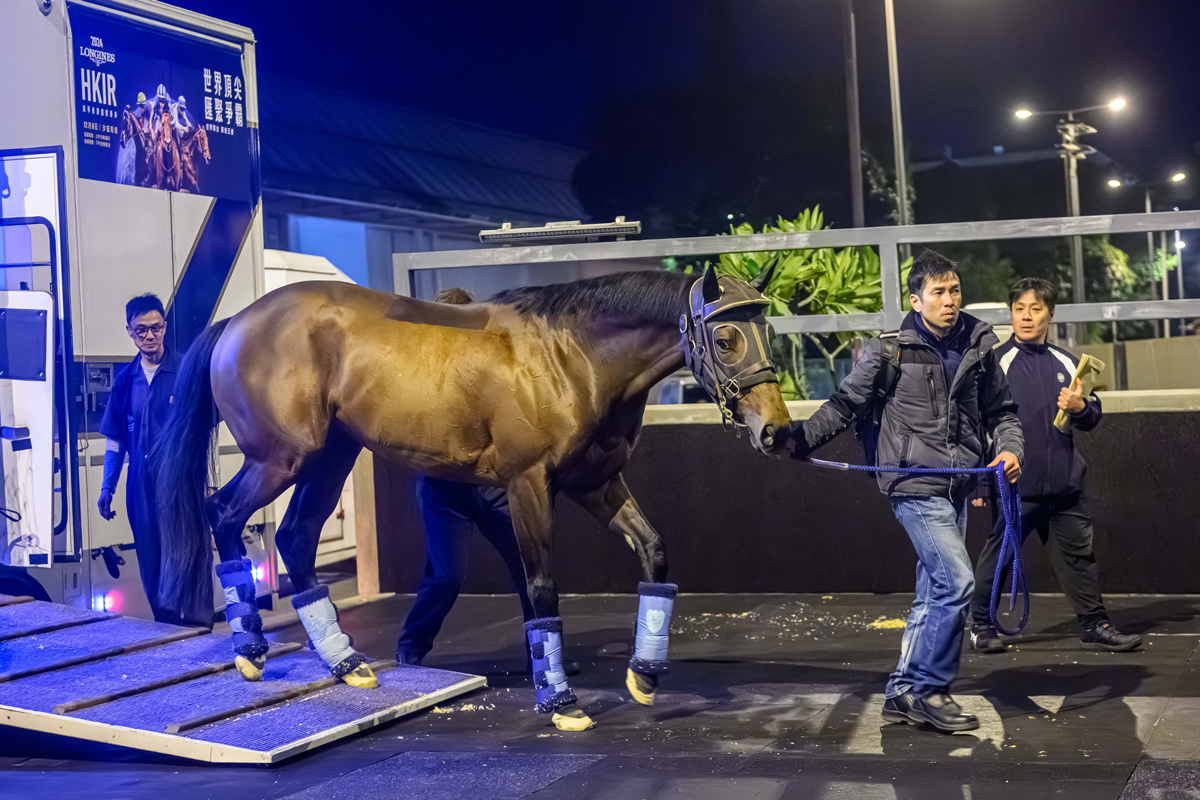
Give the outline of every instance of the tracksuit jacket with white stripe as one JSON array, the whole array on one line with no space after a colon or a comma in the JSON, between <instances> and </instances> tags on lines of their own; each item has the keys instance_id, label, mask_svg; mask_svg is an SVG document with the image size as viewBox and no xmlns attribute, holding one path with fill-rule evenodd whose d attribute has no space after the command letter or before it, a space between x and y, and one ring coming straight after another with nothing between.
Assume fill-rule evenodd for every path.
<instances>
[{"instance_id":1,"label":"tracksuit jacket with white stripe","mask_svg":"<svg viewBox=\"0 0 1200 800\"><path fill-rule=\"evenodd\" d=\"M1072 354L1052 344L1027 344L1013 336L995 349L999 366L1007 377L1024 435L1025 452L1019 486L1023 498L1077 495L1083 491L1087 465L1074 443L1071 429L1064 433L1053 426L1053 421L1059 410L1057 403L1060 391L1072 382L1079 361ZM1094 393L1084 398L1085 410L1071 415L1072 427L1083 431L1091 430L1099 423L1102 413L1101 402Z\"/></svg>"}]
</instances>

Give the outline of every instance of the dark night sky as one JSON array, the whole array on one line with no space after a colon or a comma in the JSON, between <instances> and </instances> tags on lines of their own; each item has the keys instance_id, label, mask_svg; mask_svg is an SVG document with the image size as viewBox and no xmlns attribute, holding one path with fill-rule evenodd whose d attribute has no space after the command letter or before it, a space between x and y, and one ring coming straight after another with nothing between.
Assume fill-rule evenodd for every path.
<instances>
[{"instance_id":1,"label":"dark night sky","mask_svg":"<svg viewBox=\"0 0 1200 800\"><path fill-rule=\"evenodd\" d=\"M609 0L603 3L520 2L497 3L462 0L334 3L324 0L173 0L181 6L250 26L257 33L260 71L288 75L594 151L613 110L683 94L703 107L705 95L773 81L802 85L820 78L827 94L843 79L840 0ZM1177 0L896 0L904 129L915 158L936 158L947 144L959 155L983 154L1000 144L1011 150L1046 146L1056 141L1052 118L1017 122L1011 112L1020 105L1051 108L1104 102L1119 93L1130 103L1122 113L1101 112L1090 119L1101 130L1090 142L1145 179L1158 179L1195 163L1200 135L1200 1ZM881 160L890 162L889 113L882 0L857 0L863 123ZM808 130L834 132L844 140L844 102L841 95L811 109L779 109L779 114L803 116ZM820 159L845 159L844 145L841 155L827 147ZM1134 191L1126 193L1130 206L1110 210L1138 210ZM671 124L661 114L655 124Z\"/></svg>"}]
</instances>

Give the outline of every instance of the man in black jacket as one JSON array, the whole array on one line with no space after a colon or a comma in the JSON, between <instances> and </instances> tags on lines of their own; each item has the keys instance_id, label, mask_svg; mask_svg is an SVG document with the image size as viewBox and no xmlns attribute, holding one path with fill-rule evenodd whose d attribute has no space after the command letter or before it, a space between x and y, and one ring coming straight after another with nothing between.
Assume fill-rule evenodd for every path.
<instances>
[{"instance_id":1,"label":"man in black jacket","mask_svg":"<svg viewBox=\"0 0 1200 800\"><path fill-rule=\"evenodd\" d=\"M1123 651L1135 649L1143 643L1139 636L1121 634L1109 622L1099 587L1099 573L1092 547L1092 523L1082 498L1087 464L1075 448L1071 430L1061 431L1053 424L1059 409L1067 411L1070 427L1088 432L1099 423L1102 413L1100 401L1094 394L1084 398L1080 382L1072 380L1079 361L1068 352L1046 342L1058 294L1052 284L1039 278L1026 278L1016 282L1008 294L1015 334L995 351L1009 382L1025 437L1025 459L1019 485L1022 498L1022 542L1034 529L1049 549L1052 567L1079 621L1083 649ZM1004 526L1002 518L997 520L977 564L974 597L971 603L973 648L991 654L1007 649L989 620L989 604Z\"/></svg>"},{"instance_id":2,"label":"man in black jacket","mask_svg":"<svg viewBox=\"0 0 1200 800\"><path fill-rule=\"evenodd\" d=\"M834 395L804 423L794 423L789 449L800 460L858 420L878 420L876 467L976 468L988 462L989 440L996 454L988 466L1004 463L1007 480L1014 481L1020 476L1023 440L1015 405L992 348L999 343L990 325L961 312L961 286L956 264L927 249L916 258L908 279L912 309L898 332L870 340L862 357ZM975 477L961 474L912 475L878 472L877 479L918 554L916 595L903 637L900 660L888 683L883 713L884 720L917 724L948 732L978 728L977 718L964 712L947 692L959 669L967 608L973 592L973 571L965 545L967 502Z\"/></svg>"}]
</instances>

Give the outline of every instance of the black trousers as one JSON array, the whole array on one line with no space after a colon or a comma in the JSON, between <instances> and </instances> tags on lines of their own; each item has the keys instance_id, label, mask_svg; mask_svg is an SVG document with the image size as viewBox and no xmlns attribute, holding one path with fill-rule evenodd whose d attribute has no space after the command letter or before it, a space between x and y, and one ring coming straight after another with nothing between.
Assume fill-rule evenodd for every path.
<instances>
[{"instance_id":1,"label":"black trousers","mask_svg":"<svg viewBox=\"0 0 1200 800\"><path fill-rule=\"evenodd\" d=\"M1021 543L1036 529L1044 546L1048 547L1053 571L1083 629L1108 621L1100 589L1099 571L1094 554L1092 520L1080 494L1022 499ZM994 511L994 525L977 563L971 613L973 622L981 626L990 625L989 612L990 599L1004 526L1004 520ZM1006 568L1001 590L1008 586L1010 574Z\"/></svg>"},{"instance_id":2,"label":"black trousers","mask_svg":"<svg viewBox=\"0 0 1200 800\"><path fill-rule=\"evenodd\" d=\"M524 566L519 552L506 493L503 489L424 477L418 482L417 495L427 534L427 560L416 600L406 620L398 644L398 651L424 657L432 648L433 642L458 595L467 570L467 544L474 530L478 529L497 551L506 565L520 600L525 621L535 617L527 592Z\"/></svg>"}]
</instances>

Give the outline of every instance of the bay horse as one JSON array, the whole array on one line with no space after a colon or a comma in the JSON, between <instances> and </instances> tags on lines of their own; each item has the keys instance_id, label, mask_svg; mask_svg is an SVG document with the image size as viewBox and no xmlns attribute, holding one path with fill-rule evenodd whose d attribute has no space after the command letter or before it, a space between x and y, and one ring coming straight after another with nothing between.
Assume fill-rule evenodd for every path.
<instances>
[{"instance_id":1,"label":"bay horse","mask_svg":"<svg viewBox=\"0 0 1200 800\"><path fill-rule=\"evenodd\" d=\"M536 618L527 624L539 710L564 730L582 730L594 724L577 705L561 665L562 638L557 589L551 569L552 508L559 493L576 502L635 549L644 571L636 643L625 683L635 700L649 705L665 665L670 608L676 589L666 579L667 563L661 538L639 509L621 474L636 444L650 387L687 364L719 406L726 421L748 429L753 446L771 456L783 450L789 420L770 359L770 335L759 285L707 271L701 278L672 272L637 272L504 292L486 302L455 306L424 302L350 284L311 281L279 288L202 332L181 361L171 416L152 457L163 551L161 602L183 614L204 601L200 583L208 578L211 529L221 561L216 567L225 593L239 671L248 680L260 679L266 646L255 601L253 574L240 537L249 517L293 484L297 488L276 533L276 543L298 592L292 599L312 642L333 673L353 686L374 687L377 678L340 629L326 587L318 585L314 563L319 536L362 447L435 477L505 487ZM206 487L209 450L218 419L225 420L246 459L237 475L209 497Z\"/></svg>"},{"instance_id":2,"label":"bay horse","mask_svg":"<svg viewBox=\"0 0 1200 800\"><path fill-rule=\"evenodd\" d=\"M211 159L209 145L205 129L198 125L191 132L180 137L180 161L182 173L179 182L179 191L183 192L200 193L194 160L198 155L203 157L205 164L209 163Z\"/></svg>"}]
</instances>

